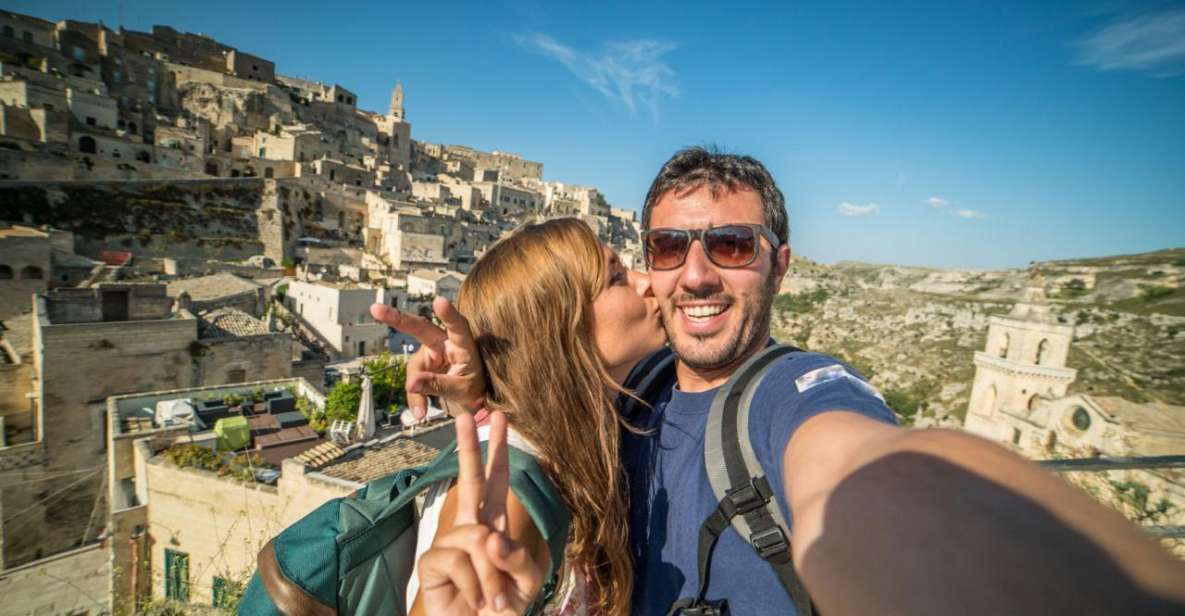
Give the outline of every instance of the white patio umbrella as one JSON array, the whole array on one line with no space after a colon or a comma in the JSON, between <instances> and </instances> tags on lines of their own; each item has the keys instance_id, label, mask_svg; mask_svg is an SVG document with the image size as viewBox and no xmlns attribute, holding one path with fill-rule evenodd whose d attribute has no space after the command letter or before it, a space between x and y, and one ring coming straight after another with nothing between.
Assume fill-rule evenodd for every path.
<instances>
[{"instance_id":1,"label":"white patio umbrella","mask_svg":"<svg viewBox=\"0 0 1185 616\"><path fill-rule=\"evenodd\" d=\"M361 398L357 418L357 431L359 439L363 441L368 440L373 437L376 428L375 423L375 413L372 389L372 381L368 374L363 375Z\"/></svg>"}]
</instances>

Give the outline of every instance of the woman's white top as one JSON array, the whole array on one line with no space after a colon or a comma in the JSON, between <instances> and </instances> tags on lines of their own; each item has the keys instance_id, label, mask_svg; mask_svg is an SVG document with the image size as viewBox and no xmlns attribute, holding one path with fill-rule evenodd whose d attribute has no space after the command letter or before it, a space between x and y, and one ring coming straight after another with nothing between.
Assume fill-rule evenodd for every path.
<instances>
[{"instance_id":1,"label":"woman's white top","mask_svg":"<svg viewBox=\"0 0 1185 616\"><path fill-rule=\"evenodd\" d=\"M448 491L452 485L453 480L441 480L426 490L424 504L420 514L416 546L416 562L409 580L406 594L408 610L413 605L419 591L418 563L423 554L431 547L439 526L439 518ZM588 613L587 606L588 593L587 580L584 575L578 575L576 569L566 559L559 573L561 584L542 613L548 616L583 616ZM507 443L520 450L537 457L537 449L512 429L508 428ZM479 442L484 442L489 440L490 427L487 425L478 427Z\"/></svg>"}]
</instances>

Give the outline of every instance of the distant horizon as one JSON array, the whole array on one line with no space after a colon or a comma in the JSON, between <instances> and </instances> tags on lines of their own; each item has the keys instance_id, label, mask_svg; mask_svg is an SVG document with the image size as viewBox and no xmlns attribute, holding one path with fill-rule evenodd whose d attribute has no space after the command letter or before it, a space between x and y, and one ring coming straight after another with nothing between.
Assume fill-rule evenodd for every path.
<instances>
[{"instance_id":1,"label":"distant horizon","mask_svg":"<svg viewBox=\"0 0 1185 616\"><path fill-rule=\"evenodd\" d=\"M938 265L922 265L903 263L892 263L860 260L854 259L841 259L834 261L824 261L796 252L792 252L792 264L795 259L806 259L819 264L830 266L840 265L846 263L862 264L887 267L892 266L905 267L919 269L931 269L949 271L989 272L1011 270L1023 270L1035 264L1114 259L1147 255L1165 252L1181 251L1185 252L1185 244L1179 246L1136 252L1129 252L1113 254L1077 257L1061 257L1028 262L1023 265L987 268L967 267L949 267Z\"/></svg>"},{"instance_id":2,"label":"distant horizon","mask_svg":"<svg viewBox=\"0 0 1185 616\"><path fill-rule=\"evenodd\" d=\"M545 178L598 187L614 207L636 211L658 166L679 147L715 143L765 161L786 194L794 250L822 263L853 261L946 269L998 270L1025 267L1029 262L1093 258L1154 251L1185 244L1185 47L1185 6L1157 1L1090 3L1070 9L1018 3L952 7L944 3L916 3L906 10L877 3L840 7L686 5L676 15L660 8L608 5L593 9L512 3L464 5L444 16L426 6L396 7L377 2L350 7L351 28L338 6L290 9L287 3L91 3L75 0L5 1L5 9L49 20L101 21L143 31L156 24L201 34L276 62L278 73L342 85L358 94L360 107L382 112L397 81L403 83L413 139L511 152L544 164Z\"/></svg>"}]
</instances>

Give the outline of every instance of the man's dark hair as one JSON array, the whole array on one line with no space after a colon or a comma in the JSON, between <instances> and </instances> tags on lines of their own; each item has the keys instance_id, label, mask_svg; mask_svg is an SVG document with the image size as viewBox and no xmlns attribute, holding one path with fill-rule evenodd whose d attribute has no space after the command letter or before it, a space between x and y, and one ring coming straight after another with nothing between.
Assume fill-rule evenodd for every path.
<instances>
[{"instance_id":1,"label":"man's dark hair","mask_svg":"<svg viewBox=\"0 0 1185 616\"><path fill-rule=\"evenodd\" d=\"M753 189L762 199L764 224L771 229L783 244L788 244L789 229L783 194L764 165L753 157L724 153L714 147L707 148L696 146L679 150L663 165L653 182L647 194L642 213L642 228L649 230L653 208L663 195L673 190L679 193L689 191L707 185L715 197L719 188L733 191L744 188Z\"/></svg>"}]
</instances>

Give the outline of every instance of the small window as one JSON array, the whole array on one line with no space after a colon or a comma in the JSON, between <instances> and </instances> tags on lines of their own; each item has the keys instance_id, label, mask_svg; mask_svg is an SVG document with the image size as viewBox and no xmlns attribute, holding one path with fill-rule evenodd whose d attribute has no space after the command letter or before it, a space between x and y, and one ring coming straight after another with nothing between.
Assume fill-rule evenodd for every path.
<instances>
[{"instance_id":1,"label":"small window","mask_svg":"<svg viewBox=\"0 0 1185 616\"><path fill-rule=\"evenodd\" d=\"M31 32L27 31L23 31L22 35L22 39L27 43L33 43L33 36Z\"/></svg>"},{"instance_id":2,"label":"small window","mask_svg":"<svg viewBox=\"0 0 1185 616\"><path fill-rule=\"evenodd\" d=\"M85 50L80 47L76 46L73 49L73 56L76 61L82 62L86 62L86 54Z\"/></svg>"},{"instance_id":3,"label":"small window","mask_svg":"<svg viewBox=\"0 0 1185 616\"><path fill-rule=\"evenodd\" d=\"M97 124L96 118L90 116L86 116L85 123L89 126L96 126Z\"/></svg>"},{"instance_id":4,"label":"small window","mask_svg":"<svg viewBox=\"0 0 1185 616\"><path fill-rule=\"evenodd\" d=\"M212 605L217 608L229 609L235 607L235 603L236 597L240 596L243 589L237 584L219 576L215 576L212 581Z\"/></svg>"},{"instance_id":5,"label":"small window","mask_svg":"<svg viewBox=\"0 0 1185 616\"><path fill-rule=\"evenodd\" d=\"M1085 409L1081 407L1077 407L1072 414L1071 419L1073 426L1080 431L1086 432L1091 427L1091 418L1089 412Z\"/></svg>"},{"instance_id":6,"label":"small window","mask_svg":"<svg viewBox=\"0 0 1185 616\"><path fill-rule=\"evenodd\" d=\"M188 554L186 553L166 548L164 551L165 555L165 592L166 598L185 603L189 601L188 572Z\"/></svg>"},{"instance_id":7,"label":"small window","mask_svg":"<svg viewBox=\"0 0 1185 616\"><path fill-rule=\"evenodd\" d=\"M3 34L5 37L14 38L15 36L15 32L12 26L6 24L3 28Z\"/></svg>"},{"instance_id":8,"label":"small window","mask_svg":"<svg viewBox=\"0 0 1185 616\"><path fill-rule=\"evenodd\" d=\"M0 279L9 280L14 278L14 274L13 270L10 266L6 265L0 264Z\"/></svg>"},{"instance_id":9,"label":"small window","mask_svg":"<svg viewBox=\"0 0 1185 616\"><path fill-rule=\"evenodd\" d=\"M116 83L120 82L122 78L122 74L120 70L115 70L112 74L112 81Z\"/></svg>"},{"instance_id":10,"label":"small window","mask_svg":"<svg viewBox=\"0 0 1185 616\"><path fill-rule=\"evenodd\" d=\"M1021 438L1022 434L1020 429L1014 428L1012 432L1012 438L1011 440L1014 445L1019 445Z\"/></svg>"}]
</instances>

